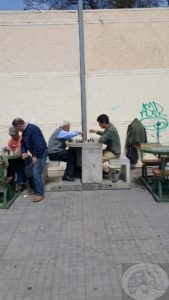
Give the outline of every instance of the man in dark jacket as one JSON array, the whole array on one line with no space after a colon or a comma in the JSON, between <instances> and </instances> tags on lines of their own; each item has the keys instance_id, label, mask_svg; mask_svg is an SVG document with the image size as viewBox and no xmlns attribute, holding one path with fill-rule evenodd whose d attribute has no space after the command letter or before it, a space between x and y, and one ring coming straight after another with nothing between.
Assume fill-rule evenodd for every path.
<instances>
[{"instance_id":1,"label":"man in dark jacket","mask_svg":"<svg viewBox=\"0 0 169 300\"><path fill-rule=\"evenodd\" d=\"M23 120L21 118L17 118L13 120L12 124L18 131L22 132L21 147L21 151L22 159L24 159L25 160L28 156L28 151L30 152L32 156L33 170L33 174L32 181L30 181L31 186L34 190L35 194L33 201L34 202L38 202L44 199L44 186L42 172L43 174L43 168L44 168L47 156L47 145L43 135L39 127L33 124L27 123Z\"/></svg>"},{"instance_id":2,"label":"man in dark jacket","mask_svg":"<svg viewBox=\"0 0 169 300\"><path fill-rule=\"evenodd\" d=\"M106 162L110 159L118 158L120 156L121 152L121 147L120 138L117 130L114 125L109 122L109 117L105 114L101 114L103 115L98 116L97 121L102 129L104 129L104 131L94 130L96 129L90 129L89 132L91 133L95 133L101 136L98 141L98 142L106 145L106 149L103 150L103 169L104 173L108 174L108 173L112 172L112 170L108 164Z\"/></svg>"}]
</instances>

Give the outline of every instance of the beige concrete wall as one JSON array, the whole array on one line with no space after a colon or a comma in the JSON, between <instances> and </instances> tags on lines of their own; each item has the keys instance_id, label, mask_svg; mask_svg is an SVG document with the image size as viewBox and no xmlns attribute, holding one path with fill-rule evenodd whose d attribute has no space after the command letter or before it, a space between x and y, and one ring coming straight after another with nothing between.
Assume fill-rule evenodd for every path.
<instances>
[{"instance_id":1,"label":"beige concrete wall","mask_svg":"<svg viewBox=\"0 0 169 300\"><path fill-rule=\"evenodd\" d=\"M0 13L0 38L1 42L0 51L0 88L1 94L0 127L0 145L6 143L8 136L8 128L13 118L19 116L30 122L38 124L42 129L47 140L49 136L54 129L63 119L67 119L74 123L72 125L81 129L80 91L79 74L79 56L78 29L77 16L76 12L53 12L22 12Z\"/></svg>"},{"instance_id":2,"label":"beige concrete wall","mask_svg":"<svg viewBox=\"0 0 169 300\"><path fill-rule=\"evenodd\" d=\"M135 9L128 10L85 11L84 17L85 23L86 82L88 127L97 126L96 121L97 116L102 113L107 113L119 130L123 148L125 140L127 127L134 118L145 118L146 125L154 125L158 119L165 123L160 135L161 142L168 143L168 129L169 97L168 93L169 79L169 9ZM42 129L47 140L54 127L63 119L69 119L72 123L73 128L81 128L81 122L79 64L78 27L76 12L47 11L43 12L22 12L0 13L0 91L1 99L0 122L0 146L4 144L8 138L7 129L14 117L20 116L29 121L38 124ZM148 135L150 140L156 141L156 131L150 130Z\"/></svg>"},{"instance_id":3,"label":"beige concrete wall","mask_svg":"<svg viewBox=\"0 0 169 300\"><path fill-rule=\"evenodd\" d=\"M99 12L89 11L85 13L85 29L86 51L86 63L88 72L94 72L118 70L135 70L161 68L169 68L169 42L168 35L169 31L168 27L169 17L169 9L122 9L120 10L107 10Z\"/></svg>"},{"instance_id":4,"label":"beige concrete wall","mask_svg":"<svg viewBox=\"0 0 169 300\"><path fill-rule=\"evenodd\" d=\"M122 142L122 147L124 148L127 127L134 118L144 119L143 122L145 126L152 130L147 130L149 141L157 141L155 126L158 120L161 122L160 131L160 141L164 143L169 143L168 119L169 107L169 95L168 91L169 79L169 41L168 37L169 33L169 9L137 9L133 10L127 9L122 10L89 11L85 13L85 26L86 64L87 76L86 80L88 105L87 108L89 125L100 114L104 112L108 114L113 122L119 130Z\"/></svg>"}]
</instances>

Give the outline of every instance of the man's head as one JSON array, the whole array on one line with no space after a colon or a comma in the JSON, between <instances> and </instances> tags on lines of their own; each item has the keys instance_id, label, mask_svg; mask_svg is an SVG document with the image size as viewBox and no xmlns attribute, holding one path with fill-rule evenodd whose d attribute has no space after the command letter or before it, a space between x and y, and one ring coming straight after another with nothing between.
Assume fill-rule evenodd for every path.
<instances>
[{"instance_id":1,"label":"man's head","mask_svg":"<svg viewBox=\"0 0 169 300\"><path fill-rule=\"evenodd\" d=\"M63 121L60 127L64 130L67 131L71 130L70 129L70 123L67 121Z\"/></svg>"},{"instance_id":2,"label":"man's head","mask_svg":"<svg viewBox=\"0 0 169 300\"><path fill-rule=\"evenodd\" d=\"M101 114L103 115L99 115L97 119L97 121L99 124L99 125L102 129L107 127L109 124L109 117L105 114Z\"/></svg>"},{"instance_id":3,"label":"man's head","mask_svg":"<svg viewBox=\"0 0 169 300\"><path fill-rule=\"evenodd\" d=\"M12 126L12 127L9 128L9 134L12 138L17 139L19 138L19 133L16 129L16 128Z\"/></svg>"},{"instance_id":4,"label":"man's head","mask_svg":"<svg viewBox=\"0 0 169 300\"><path fill-rule=\"evenodd\" d=\"M25 123L23 119L19 118L15 118L12 123L13 127L16 127L14 128L18 131L23 132L25 128Z\"/></svg>"}]
</instances>

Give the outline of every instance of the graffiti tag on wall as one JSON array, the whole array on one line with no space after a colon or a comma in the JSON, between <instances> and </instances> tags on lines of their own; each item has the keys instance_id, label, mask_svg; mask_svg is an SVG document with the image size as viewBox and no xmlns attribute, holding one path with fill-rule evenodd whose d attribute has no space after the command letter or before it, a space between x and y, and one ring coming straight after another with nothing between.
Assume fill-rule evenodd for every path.
<instances>
[{"instance_id":1,"label":"graffiti tag on wall","mask_svg":"<svg viewBox=\"0 0 169 300\"><path fill-rule=\"evenodd\" d=\"M141 117L140 121L141 121L143 125L147 130L156 131L157 131L157 126L159 126L159 132L161 132L165 130L168 126L168 121L167 114L164 114L164 108L159 104L153 101L152 102L144 103L142 105L142 109L140 113Z\"/></svg>"}]
</instances>

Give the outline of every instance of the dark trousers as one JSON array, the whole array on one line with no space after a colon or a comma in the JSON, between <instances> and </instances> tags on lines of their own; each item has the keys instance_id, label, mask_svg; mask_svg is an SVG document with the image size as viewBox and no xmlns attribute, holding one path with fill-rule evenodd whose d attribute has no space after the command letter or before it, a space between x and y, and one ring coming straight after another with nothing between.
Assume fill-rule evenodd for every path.
<instances>
[{"instance_id":1,"label":"dark trousers","mask_svg":"<svg viewBox=\"0 0 169 300\"><path fill-rule=\"evenodd\" d=\"M15 173L17 176L17 183L20 185L24 184L26 181L25 175L24 172L24 160L23 162L22 158L17 158L15 159L9 159L8 162L9 164L7 168L7 177L11 177L15 178Z\"/></svg>"},{"instance_id":2,"label":"dark trousers","mask_svg":"<svg viewBox=\"0 0 169 300\"><path fill-rule=\"evenodd\" d=\"M76 153L74 149L65 149L58 153L52 154L48 154L50 160L57 161L62 161L67 162L66 168L63 177L65 177L67 176L72 177L74 175L74 171L76 164Z\"/></svg>"}]
</instances>

